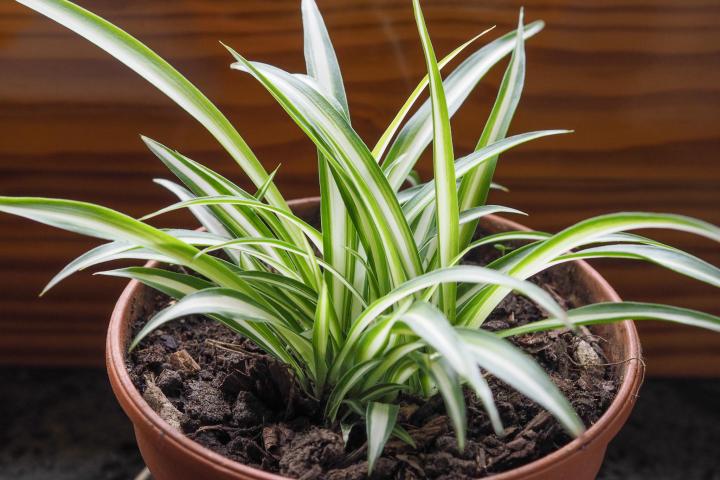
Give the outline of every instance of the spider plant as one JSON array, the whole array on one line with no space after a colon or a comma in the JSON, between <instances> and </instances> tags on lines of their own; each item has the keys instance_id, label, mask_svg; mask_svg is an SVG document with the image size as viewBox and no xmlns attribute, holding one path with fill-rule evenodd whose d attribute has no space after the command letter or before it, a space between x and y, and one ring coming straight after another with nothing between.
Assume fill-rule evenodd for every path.
<instances>
[{"instance_id":1,"label":"spider plant","mask_svg":"<svg viewBox=\"0 0 720 480\"><path fill-rule=\"evenodd\" d=\"M564 311L547 292L526 279L563 262L604 257L648 261L715 286L720 286L720 269L682 251L628 231L661 228L690 232L720 242L720 227L681 215L635 212L608 214L584 220L555 234L533 231L511 231L473 238L479 218L492 213L522 213L510 208L486 204L499 154L519 145L568 131L554 129L507 136L525 78L524 41L544 28L541 21L524 24L521 10L517 29L479 48L442 79L440 71L478 39L473 38L438 61L417 0L412 5L427 72L374 146L366 143L353 129L341 73L325 24L313 0L302 0L306 74L289 73L277 67L248 60L227 45L234 62L230 67L253 77L271 94L317 148L321 225L319 229L292 213L274 181L230 122L197 88L158 55L124 31L79 6L63 0L17 0L88 39L141 75L199 121L229 153L257 189L252 192L172 149L143 136L143 141L180 181L156 180L178 198L178 202L140 219L89 203L59 199L0 197L0 210L56 227L109 241L75 259L51 280L46 290L76 271L116 259L149 259L182 267L183 273L160 268L130 267L101 273L137 280L178 300L149 320L129 346L134 349L151 331L176 318L202 313L251 340L289 367L305 392L322 402L327 424L365 422L370 470L391 435L412 444L412 438L397 422L399 392L442 396L461 449L465 440L466 417L462 388L469 388L480 398L497 433L504 429L483 371L496 376L549 410L572 435L579 435L585 426L542 368L505 338L531 332L632 319L656 319L720 330L720 317L672 306L631 302L601 303ZM487 72L507 56L509 60L493 106L473 152L459 157L454 150L449 120ZM511 290L526 296L546 311L549 318L494 334L482 328L484 321ZM177 209L188 209L206 230L158 229L145 220ZM524 247L504 249L502 256L485 267L462 265L463 257L479 246L525 241ZM431 145L435 178L423 184L413 171L422 153ZM429 98L412 110L427 89Z\"/></svg>"}]
</instances>

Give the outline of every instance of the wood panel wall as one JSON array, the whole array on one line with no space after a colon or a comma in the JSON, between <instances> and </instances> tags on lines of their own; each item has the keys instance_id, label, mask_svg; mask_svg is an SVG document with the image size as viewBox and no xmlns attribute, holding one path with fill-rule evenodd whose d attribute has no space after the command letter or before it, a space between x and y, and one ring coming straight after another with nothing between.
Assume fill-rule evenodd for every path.
<instances>
[{"instance_id":1,"label":"wood panel wall","mask_svg":"<svg viewBox=\"0 0 720 480\"><path fill-rule=\"evenodd\" d=\"M529 42L526 90L512 132L558 127L576 129L574 134L533 143L502 157L497 179L513 190L492 200L531 212L527 223L534 228L556 230L587 216L619 210L653 210L686 213L720 224L720 126L720 4L710 0L510 0L425 0L426 16L439 55L494 23L498 27L489 39L513 28L520 3L525 4L527 20L545 19L548 28ZM15 3L0 1L0 194L54 196L99 202L137 216L173 200L150 181L167 173L137 138L142 132L246 184L231 161L208 134L186 114L132 72L74 34ZM253 80L228 68L229 58L217 40L222 40L248 56L296 71L304 70L299 1L155 0L80 0L81 4L110 19L149 44L206 92L231 119L269 169L280 163L279 184L289 198L317 193L313 147ZM41 299L35 297L52 274L94 242L2 214L0 218L0 363L93 364L101 362L106 321L123 282L77 275ZM408 0L319 0L341 59L356 129L368 142L375 140L423 73L424 65ZM685 328L643 324L641 330L651 375L717 375L720 371L720 337ZM717 291L648 265L605 262L598 265L626 299L667 302L720 313ZM471 151L499 83L502 67L487 77L453 122L458 154ZM716 263L720 263L718 246L683 234L661 237ZM179 215L163 220L169 223L187 220ZM426 160L421 169L426 176L431 170Z\"/></svg>"}]
</instances>

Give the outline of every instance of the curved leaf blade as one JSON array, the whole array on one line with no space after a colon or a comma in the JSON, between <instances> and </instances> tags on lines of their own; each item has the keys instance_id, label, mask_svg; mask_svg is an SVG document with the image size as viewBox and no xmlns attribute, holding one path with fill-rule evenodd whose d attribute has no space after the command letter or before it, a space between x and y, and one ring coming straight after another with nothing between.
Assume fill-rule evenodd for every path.
<instances>
[{"instance_id":1,"label":"curved leaf blade","mask_svg":"<svg viewBox=\"0 0 720 480\"><path fill-rule=\"evenodd\" d=\"M267 173L245 142L229 121L205 95L168 63L145 45L118 27L85 9L65 0L17 0L22 4L40 13L80 35L111 55L143 77L196 119L212 134L237 162L257 187L261 186L267 179ZM288 208L276 187L271 185L267 196L276 207Z\"/></svg>"},{"instance_id":2,"label":"curved leaf blade","mask_svg":"<svg viewBox=\"0 0 720 480\"><path fill-rule=\"evenodd\" d=\"M628 320L638 321L649 320L658 320L707 329L713 331L720 332L720 317L689 309L667 305L638 302L604 302L585 306L570 310L567 313L570 322L578 326L586 326ZM564 324L553 318L529 323L525 325L496 332L499 337L507 337L548 330L563 328Z\"/></svg>"},{"instance_id":3,"label":"curved leaf blade","mask_svg":"<svg viewBox=\"0 0 720 480\"><path fill-rule=\"evenodd\" d=\"M630 230L663 228L691 233L720 242L720 227L683 215L635 212L624 212L598 216L580 222L562 231L543 241L508 268L506 273L517 278L527 278L541 271L556 258L581 245L597 242L607 236ZM508 288L492 286L471 300L463 313L462 324L477 328L508 292Z\"/></svg>"},{"instance_id":4,"label":"curved leaf blade","mask_svg":"<svg viewBox=\"0 0 720 480\"><path fill-rule=\"evenodd\" d=\"M0 197L0 210L72 232L103 239L114 240L142 246L169 258L175 263L185 266L198 272L220 285L231 287L252 294L252 288L245 282L234 274L233 270L218 260L207 255L195 257L199 250L163 231L108 208L83 202L31 197Z\"/></svg>"},{"instance_id":5,"label":"curved leaf blade","mask_svg":"<svg viewBox=\"0 0 720 480\"><path fill-rule=\"evenodd\" d=\"M433 133L433 159L435 194L435 205L439 259L439 266L448 267L459 251L459 215L453 147L448 108L441 78L434 51L418 0L413 0L413 7L428 72L431 102ZM456 284L448 283L441 286L440 301L441 309L452 323L455 316Z\"/></svg>"},{"instance_id":6,"label":"curved leaf blade","mask_svg":"<svg viewBox=\"0 0 720 480\"><path fill-rule=\"evenodd\" d=\"M394 429L397 419L399 409L399 405L377 402L371 402L367 404L366 415L366 425L368 449L368 474L372 473L376 461L381 455L386 443Z\"/></svg>"},{"instance_id":7,"label":"curved leaf blade","mask_svg":"<svg viewBox=\"0 0 720 480\"><path fill-rule=\"evenodd\" d=\"M388 181L396 192L399 188L432 138L432 128L430 114L430 104L427 100L403 127L389 149L382 169L388 174ZM515 45L516 32L510 32L485 46L471 55L456 68L446 79L444 83L450 116L454 114L464 102L477 84L493 66L512 51ZM544 22L537 21L525 26L523 35L526 39L534 35L543 28ZM397 162L391 173L386 169Z\"/></svg>"},{"instance_id":8,"label":"curved leaf blade","mask_svg":"<svg viewBox=\"0 0 720 480\"><path fill-rule=\"evenodd\" d=\"M476 147L477 150L505 137L519 101L523 87L525 74L525 59L523 31L523 11L521 7L519 15L515 47L509 64L504 75L494 104L487 122ZM486 202L497 160L497 156L475 168L467 175L463 177L458 195L461 210L467 210ZM471 240L477 226L476 221L460 228L460 245L467 245Z\"/></svg>"},{"instance_id":9,"label":"curved leaf blade","mask_svg":"<svg viewBox=\"0 0 720 480\"><path fill-rule=\"evenodd\" d=\"M459 336L467 342L478 365L486 370L542 406L557 418L567 431L574 436L580 435L584 430L584 426L581 420L568 401L553 383L550 378L533 359L511 344L492 333L481 329L458 329Z\"/></svg>"}]
</instances>

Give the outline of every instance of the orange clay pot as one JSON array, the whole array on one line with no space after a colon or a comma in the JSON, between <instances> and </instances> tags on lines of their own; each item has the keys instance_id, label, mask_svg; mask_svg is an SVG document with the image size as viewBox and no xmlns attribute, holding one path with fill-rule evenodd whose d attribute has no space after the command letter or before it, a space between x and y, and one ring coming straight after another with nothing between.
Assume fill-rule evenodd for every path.
<instances>
[{"instance_id":1,"label":"orange clay pot","mask_svg":"<svg viewBox=\"0 0 720 480\"><path fill-rule=\"evenodd\" d=\"M156 480L222 480L252 479L279 480L287 478L256 469L233 461L199 445L168 425L149 407L131 381L126 369L125 360L131 325L143 312L151 290L132 280L120 296L112 315L107 336L106 353L107 370L113 390L123 409L133 423L139 448L148 467ZM593 327L593 331L607 340L606 354L610 362L618 362L617 375L621 383L616 397L601 418L580 437L551 454L521 467L492 476L493 480L587 480L594 479L602 463L607 446L626 421L633 407L643 376L639 338L632 320ZM573 294L584 302L619 301L618 295L598 273L584 262L578 260L566 270L575 287ZM480 223L486 230L497 231L524 229L521 225L489 215ZM308 217L317 213L318 198L309 198L289 202L297 214Z\"/></svg>"}]
</instances>

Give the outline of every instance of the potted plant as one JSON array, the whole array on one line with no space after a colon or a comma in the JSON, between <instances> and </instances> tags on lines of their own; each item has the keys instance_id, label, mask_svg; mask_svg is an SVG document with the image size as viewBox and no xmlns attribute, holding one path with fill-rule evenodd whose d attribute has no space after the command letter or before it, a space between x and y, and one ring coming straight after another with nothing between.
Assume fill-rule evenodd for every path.
<instances>
[{"instance_id":1,"label":"potted plant","mask_svg":"<svg viewBox=\"0 0 720 480\"><path fill-rule=\"evenodd\" d=\"M418 1L412 4L428 72L372 149L353 131L338 63L320 13L312 0L302 0L307 74L291 74L273 66L248 61L229 46L234 68L256 77L317 147L321 197L287 203L243 139L216 107L175 69L130 35L84 9L64 0L17 0L89 39L130 67L178 103L214 135L258 189L250 193L206 167L153 140L142 140L183 184L158 179L180 201L138 220L101 206L59 199L0 197L0 210L64 229L110 241L75 259L52 280L47 289L76 271L116 259L151 260L147 265L102 273L132 279L115 308L107 337L107 367L114 391L134 425L140 449L155 478L458 478L497 474L496 479L594 478L606 446L627 418L641 382L640 348L632 320L658 319L720 330L720 317L672 306L622 301L584 259L608 257L649 261L719 287L720 270L698 258L630 231L647 228L675 229L720 240L720 227L676 214L621 213L589 218L555 234L533 231L492 214L522 212L486 203L498 155L515 146L565 130L551 130L506 136L525 78L524 40L542 29L541 21L524 25L521 11L518 28L472 53L442 81L439 70L475 41L471 40L437 62ZM509 54L511 58L475 152L459 158L454 156L449 119L487 71ZM199 230L157 229L144 221L161 213L188 208L204 228ZM434 178L423 184L412 171L417 160L432 143ZM410 117L411 109L427 87L430 98Z\"/></svg>"}]
</instances>

